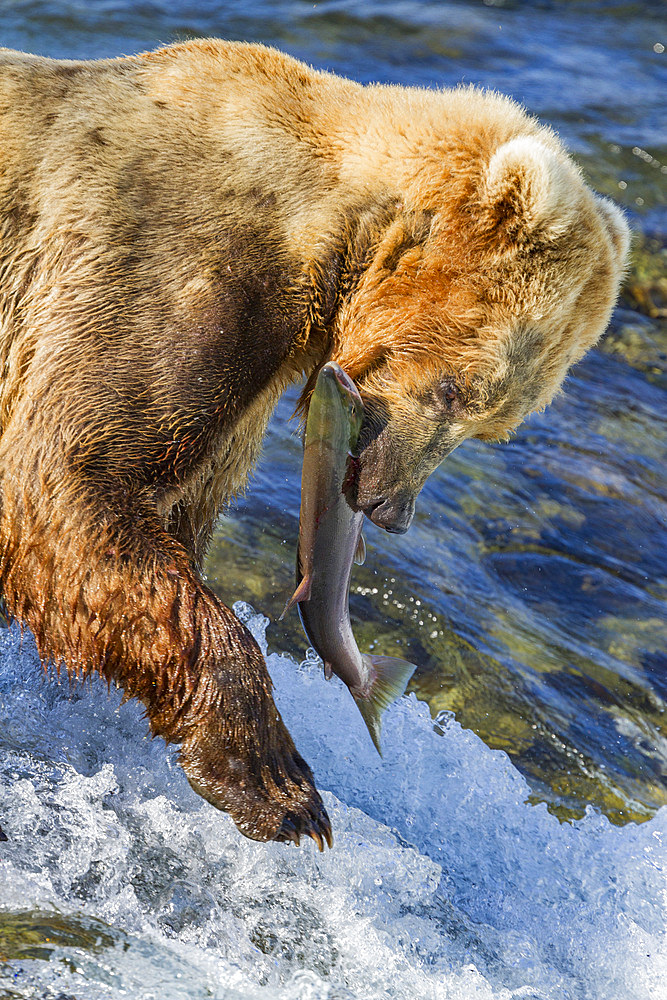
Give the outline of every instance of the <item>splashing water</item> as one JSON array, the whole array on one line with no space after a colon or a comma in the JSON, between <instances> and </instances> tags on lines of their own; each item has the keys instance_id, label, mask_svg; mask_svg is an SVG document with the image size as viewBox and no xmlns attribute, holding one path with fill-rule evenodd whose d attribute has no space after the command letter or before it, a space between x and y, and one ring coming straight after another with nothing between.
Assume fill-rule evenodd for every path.
<instances>
[{"instance_id":1,"label":"splashing water","mask_svg":"<svg viewBox=\"0 0 667 1000\"><path fill-rule=\"evenodd\" d=\"M411 697L390 708L384 727L385 758L380 762L352 700L339 682L326 683L313 660L299 665L279 654L267 656L280 710L316 777L334 826L335 849L319 855L310 841L299 849L244 840L229 818L197 798L175 762L175 752L148 738L141 710L96 680L72 687L45 682L30 639L12 628L0 634L1 818L10 841L0 846L0 987L3 996L68 1000L200 1000L482 1000L663 999L667 980L667 807L642 826L615 827L591 810L579 823L561 825L544 807L525 804L530 789L503 752L492 750L446 715L434 727L426 707ZM266 651L266 619L240 603L234 607Z\"/></svg>"}]
</instances>

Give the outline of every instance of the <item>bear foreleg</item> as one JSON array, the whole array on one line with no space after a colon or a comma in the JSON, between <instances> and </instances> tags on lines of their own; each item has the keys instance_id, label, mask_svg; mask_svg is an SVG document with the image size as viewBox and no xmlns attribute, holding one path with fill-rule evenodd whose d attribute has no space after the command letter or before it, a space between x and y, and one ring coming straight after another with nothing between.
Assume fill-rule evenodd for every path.
<instances>
[{"instance_id":1,"label":"bear foreleg","mask_svg":"<svg viewBox=\"0 0 667 1000\"><path fill-rule=\"evenodd\" d=\"M321 849L324 839L331 845L331 827L308 766L298 753L273 701L270 680L262 654L248 629L199 580L182 545L164 530L156 516L120 509L60 488L57 500L20 489L15 478L10 489L5 482L0 533L0 571L8 613L32 629L42 661L81 677L95 670L144 703L153 734L181 744L180 761L193 788L213 805L230 813L242 833L256 840L298 840L309 834Z\"/></svg>"}]
</instances>

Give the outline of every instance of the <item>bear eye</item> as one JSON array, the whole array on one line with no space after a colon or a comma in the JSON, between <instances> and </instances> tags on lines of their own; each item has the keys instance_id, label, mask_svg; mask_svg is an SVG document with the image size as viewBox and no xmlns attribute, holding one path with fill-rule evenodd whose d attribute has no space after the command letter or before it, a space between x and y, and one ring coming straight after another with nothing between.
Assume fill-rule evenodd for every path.
<instances>
[{"instance_id":1,"label":"bear eye","mask_svg":"<svg viewBox=\"0 0 667 1000\"><path fill-rule=\"evenodd\" d=\"M457 404L462 404L462 398L460 390L454 378L452 377L443 380L439 383L437 393L440 400L445 405L448 410L453 410L458 409Z\"/></svg>"}]
</instances>

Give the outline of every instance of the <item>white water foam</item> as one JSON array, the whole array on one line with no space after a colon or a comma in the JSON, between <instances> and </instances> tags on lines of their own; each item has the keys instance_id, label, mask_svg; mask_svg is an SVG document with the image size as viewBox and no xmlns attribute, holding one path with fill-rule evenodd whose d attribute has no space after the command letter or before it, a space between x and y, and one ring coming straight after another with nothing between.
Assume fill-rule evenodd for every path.
<instances>
[{"instance_id":1,"label":"white water foam","mask_svg":"<svg viewBox=\"0 0 667 1000\"><path fill-rule=\"evenodd\" d=\"M0 817L9 840L0 850L0 922L8 920L7 911L34 911L32 921L59 919L87 929L89 947L56 935L46 950L17 952L0 967L0 996L60 1000L366 1000L665 1000L667 996L667 807L647 823L617 828L591 810L578 824L561 824L542 807L525 804L530 789L504 753L492 750L450 718L435 730L426 707L410 696L391 708L384 718L384 760L379 760L352 699L337 679L327 684L316 666L272 654L268 660L281 713L318 781L334 827L335 848L320 855L310 841L301 847L255 844L239 835L230 819L197 798L161 740L150 741L140 708L96 680L76 687L44 681L31 641L8 629L0 634ZM244 605L236 606L264 647L267 620Z\"/></svg>"}]
</instances>

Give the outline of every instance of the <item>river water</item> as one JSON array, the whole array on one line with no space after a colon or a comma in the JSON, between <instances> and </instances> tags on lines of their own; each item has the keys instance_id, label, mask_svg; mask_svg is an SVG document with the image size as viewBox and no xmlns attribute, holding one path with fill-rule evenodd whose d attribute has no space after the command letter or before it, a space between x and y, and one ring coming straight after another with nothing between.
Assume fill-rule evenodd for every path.
<instances>
[{"instance_id":1,"label":"river water","mask_svg":"<svg viewBox=\"0 0 667 1000\"><path fill-rule=\"evenodd\" d=\"M264 455L247 494L222 519L207 565L208 582L230 603L238 599L259 636L267 635L280 708L325 793L337 844L330 854L247 843L229 821L196 798L161 742L148 740L139 709L95 681L82 688L44 683L29 638L7 630L0 637L0 810L9 837L0 861L0 997L166 1000L197 997L314 1000L453 998L639 1000L667 998L667 679L665 606L667 549L667 331L665 320L667 145L665 115L667 26L657 4L618 2L247 2L0 2L0 44L54 56L107 57L205 33L274 44L303 59L357 79L434 86L474 83L509 93L558 130L595 187L625 207L636 233L633 269L607 337L573 371L563 392L545 413L530 419L506 446L469 442L448 458L424 488L410 533L392 537L369 525L367 563L355 570L350 603L359 646L402 656L418 664L410 697L387 714L384 762L376 760L357 711L337 681L327 685L306 655L296 616L276 622L292 586L299 499L300 445L290 416L295 395L282 400L269 429Z\"/></svg>"}]
</instances>

